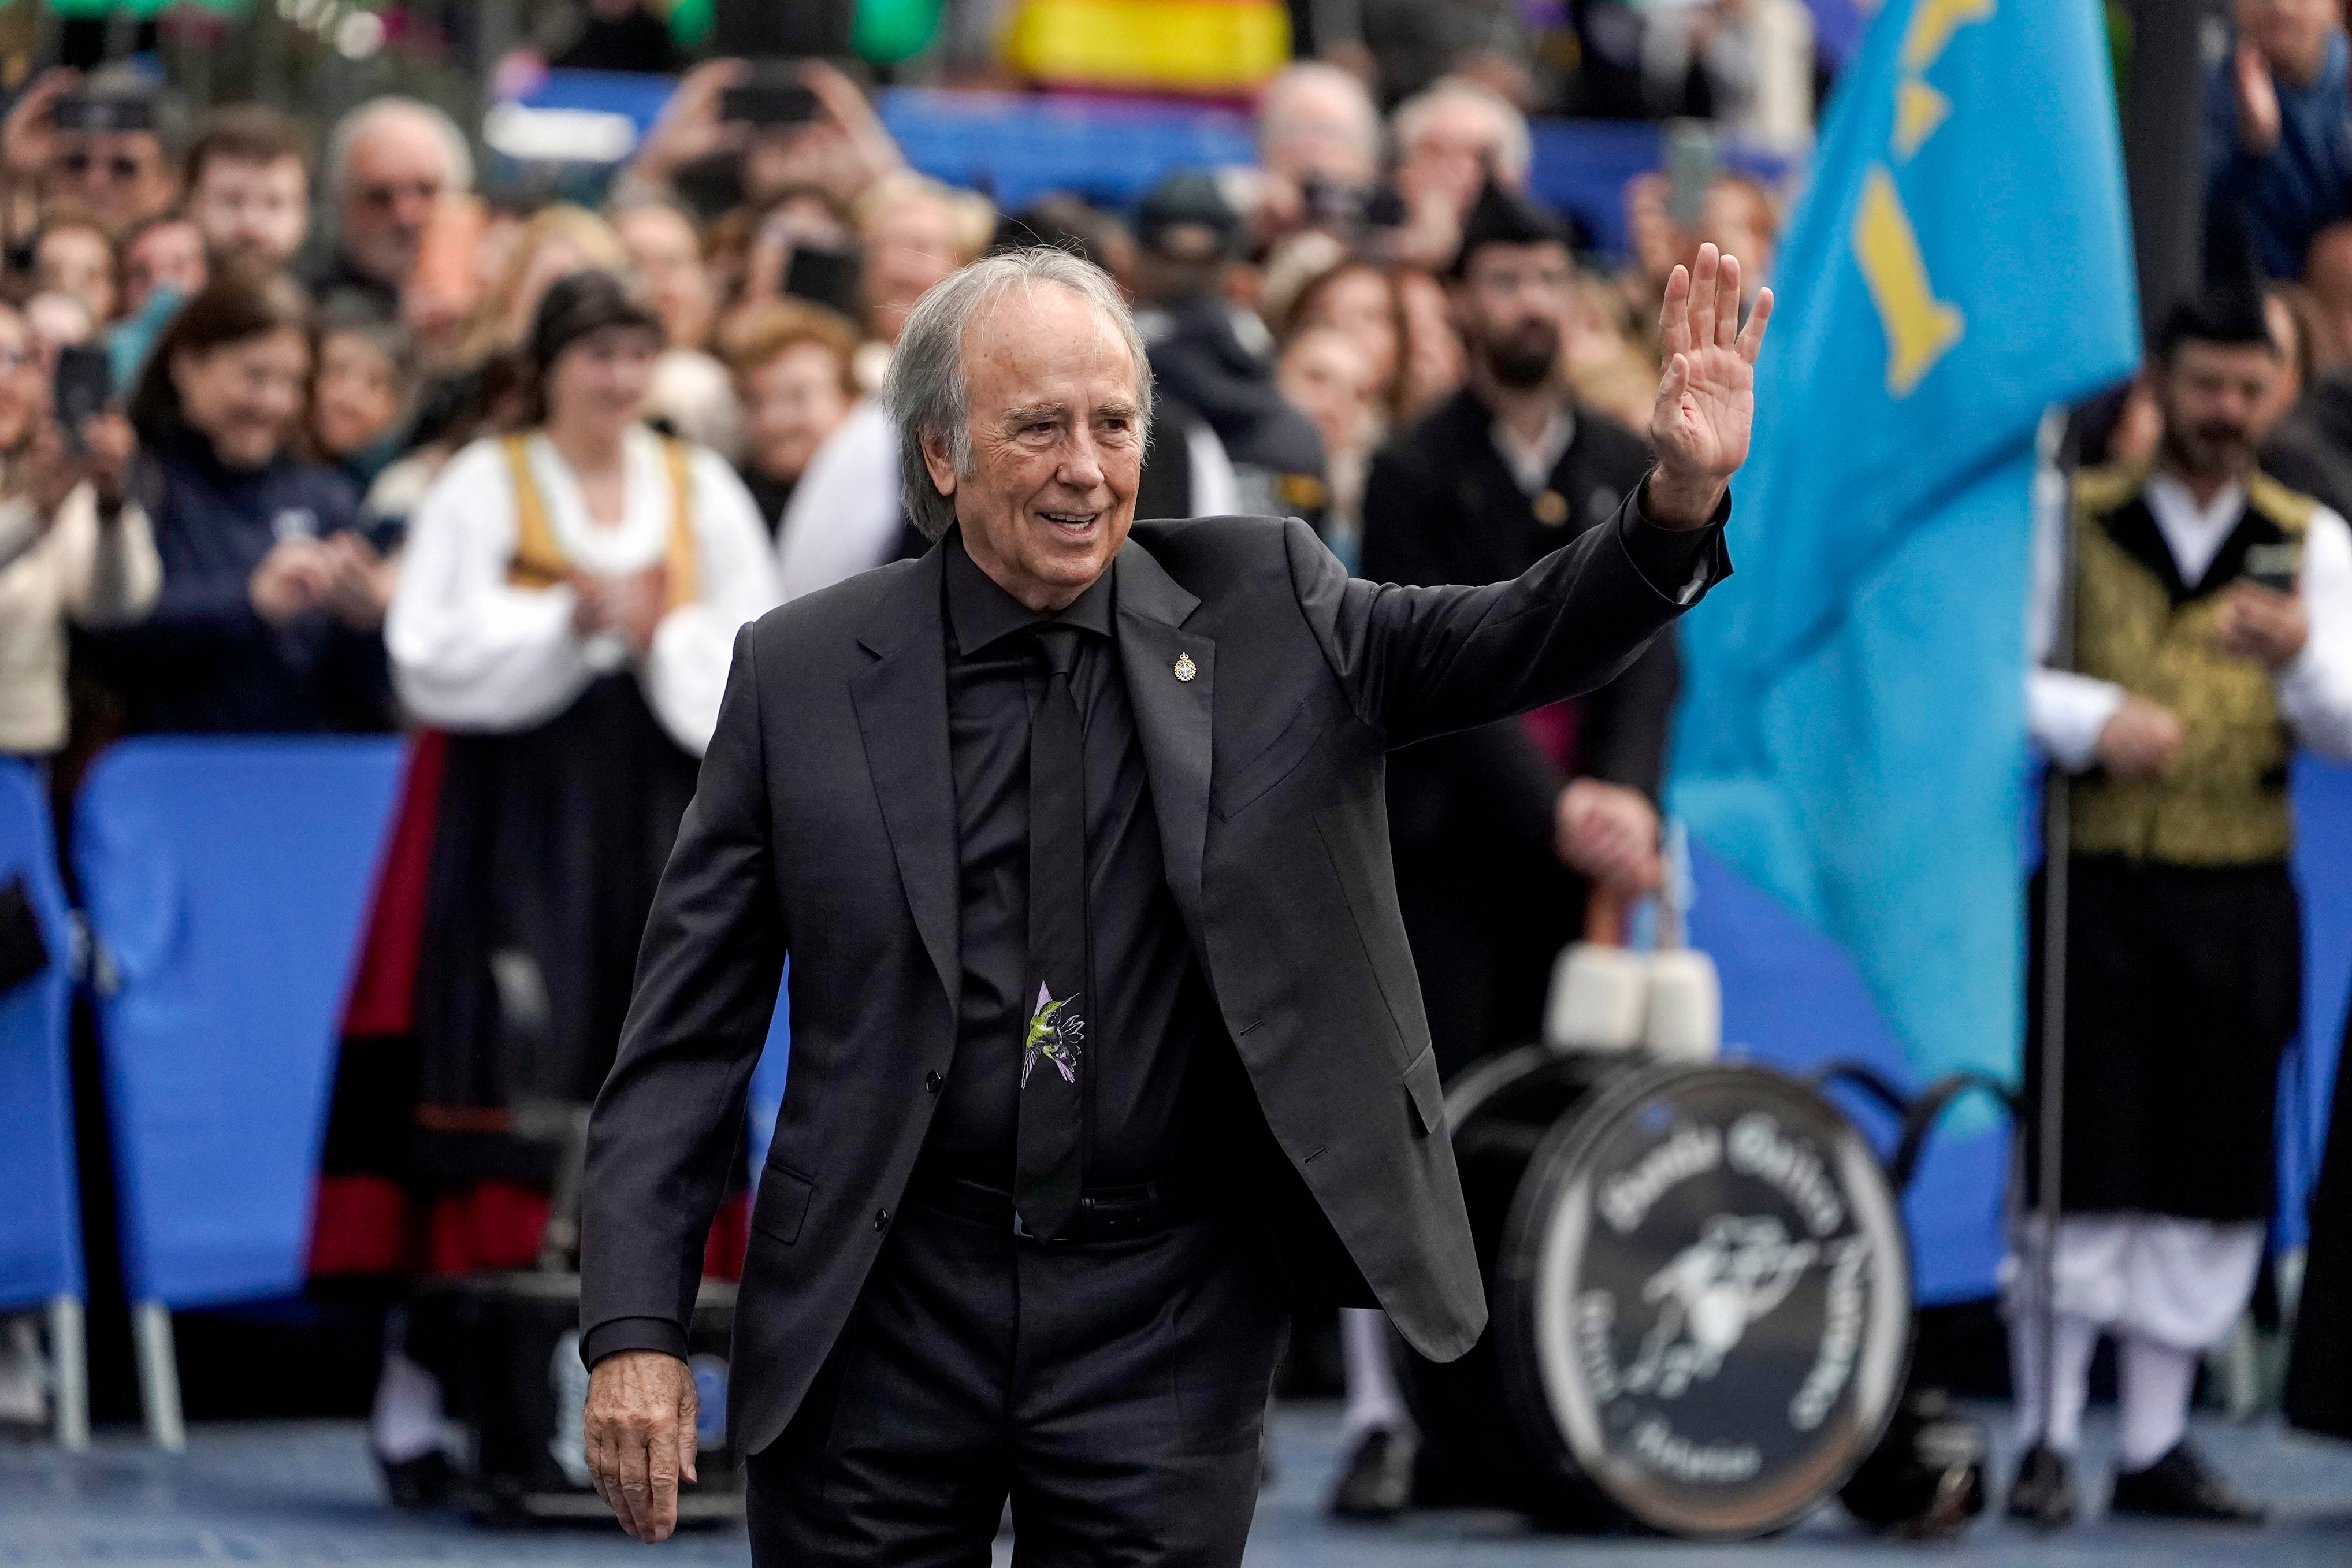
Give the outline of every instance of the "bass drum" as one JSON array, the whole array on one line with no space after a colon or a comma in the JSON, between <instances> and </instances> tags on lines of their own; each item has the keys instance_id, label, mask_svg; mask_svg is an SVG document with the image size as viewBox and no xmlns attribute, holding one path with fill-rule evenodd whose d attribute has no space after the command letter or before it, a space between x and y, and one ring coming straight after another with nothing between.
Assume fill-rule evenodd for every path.
<instances>
[{"instance_id":1,"label":"bass drum","mask_svg":"<svg viewBox=\"0 0 2352 1568\"><path fill-rule=\"evenodd\" d=\"M1467 1489L1563 1529L1604 1529L1632 1521L1678 1537L1734 1540L1784 1529L1832 1496L1879 1441L1903 1387L1911 1323L1909 1264L1895 1196L1871 1149L1844 1116L1809 1087L1753 1065L1659 1066L1627 1055L1558 1055L1532 1046L1472 1069L1448 1089L1445 1109L1492 1313L1489 1331L1465 1358L1444 1366L1402 1352L1406 1394L1439 1475L1476 1480Z\"/></svg>"}]
</instances>

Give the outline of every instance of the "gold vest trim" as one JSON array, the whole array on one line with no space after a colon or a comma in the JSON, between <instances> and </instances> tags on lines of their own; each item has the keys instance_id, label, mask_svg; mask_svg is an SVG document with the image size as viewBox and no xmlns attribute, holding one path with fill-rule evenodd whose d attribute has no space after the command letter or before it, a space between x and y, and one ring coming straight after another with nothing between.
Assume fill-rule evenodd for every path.
<instances>
[{"instance_id":1,"label":"gold vest trim","mask_svg":"<svg viewBox=\"0 0 2352 1568\"><path fill-rule=\"evenodd\" d=\"M552 531L545 502L529 463L529 433L513 433L501 438L515 493L517 542L507 576L510 585L538 590L563 584L572 568ZM672 521L665 552L666 603L672 610L692 602L698 597L698 555L693 536L690 454L684 442L658 436L672 498Z\"/></svg>"},{"instance_id":2,"label":"gold vest trim","mask_svg":"<svg viewBox=\"0 0 2352 1568\"><path fill-rule=\"evenodd\" d=\"M2228 597L2218 591L2174 606L2164 582L2114 541L2106 521L2145 490L2149 467L2139 463L2084 470L2074 480L2072 521L2077 549L2075 668L2171 709L2184 723L2184 745L2172 771L2160 779L2126 781L2095 771L2073 785L2071 834L2074 853L2198 867L2256 864L2283 859L2291 848L2294 824L2284 777L2294 742L2279 710L2270 673L2255 661L2222 655L2216 644ZM2298 541L2318 503L2258 473L2248 479L2246 507Z\"/></svg>"}]
</instances>

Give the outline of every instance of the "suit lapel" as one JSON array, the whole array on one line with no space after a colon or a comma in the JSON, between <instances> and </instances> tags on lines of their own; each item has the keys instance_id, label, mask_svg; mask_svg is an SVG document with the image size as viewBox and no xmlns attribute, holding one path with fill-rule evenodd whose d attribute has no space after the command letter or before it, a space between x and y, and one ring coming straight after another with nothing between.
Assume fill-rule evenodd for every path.
<instances>
[{"instance_id":1,"label":"suit lapel","mask_svg":"<svg viewBox=\"0 0 2352 1568\"><path fill-rule=\"evenodd\" d=\"M960 995L959 881L941 617L942 552L935 546L881 603L858 640L877 660L851 679L850 689L866 757L901 881L915 923L952 1005Z\"/></svg>"},{"instance_id":2,"label":"suit lapel","mask_svg":"<svg viewBox=\"0 0 2352 1568\"><path fill-rule=\"evenodd\" d=\"M1116 560L1117 629L1124 676L1143 750L1171 890L1197 942L1201 930L1202 886L1211 777L1215 644L1199 632L1181 629L1200 601L1178 584L1141 545L1129 540Z\"/></svg>"}]
</instances>

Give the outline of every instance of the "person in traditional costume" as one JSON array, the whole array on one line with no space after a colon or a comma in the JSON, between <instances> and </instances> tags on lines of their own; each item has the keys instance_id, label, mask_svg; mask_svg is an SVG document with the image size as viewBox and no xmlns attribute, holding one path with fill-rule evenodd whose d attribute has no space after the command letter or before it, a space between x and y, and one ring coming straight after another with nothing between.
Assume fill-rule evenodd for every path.
<instances>
[{"instance_id":1,"label":"person in traditional costume","mask_svg":"<svg viewBox=\"0 0 2352 1568\"><path fill-rule=\"evenodd\" d=\"M663 340L659 320L612 274L588 270L549 288L527 338L531 406L526 429L477 442L450 461L415 514L386 632L399 696L415 719L450 732L430 861L414 1016L420 1053L415 1173L440 1187L432 1248L435 1270L525 1266L539 1255L552 1151L529 1133L538 1107L586 1108L612 1064L648 909L716 721L736 630L779 601L773 558L756 506L730 466L714 452L659 435L640 421ZM437 1454L437 1391L422 1367L389 1357L374 1437L388 1468Z\"/></svg>"},{"instance_id":2,"label":"person in traditional costume","mask_svg":"<svg viewBox=\"0 0 2352 1568\"><path fill-rule=\"evenodd\" d=\"M2021 1221L2006 1289L2023 1456L2008 1505L2013 1516L2054 1528L2074 1515L2073 1469L2094 1346L2103 1331L2117 1342L2120 1401L2113 1512L2234 1522L2263 1517L2198 1455L2185 1431L2199 1360L2229 1331L2252 1299L2275 1203L2273 1113L2278 1059L2299 1025L2301 939L2287 765L2296 748L2352 756L2352 534L2340 516L2279 484L2255 466L2260 415L2280 359L2256 297L2218 292L2178 306L2162 329L2149 374L2165 428L2154 459L2082 470L2063 508L2048 508L2035 574L2034 659L2025 691L2032 734L2056 766L2068 772L2062 1145L2051 1303L2041 1297L2035 1223ZM2037 887L2022 1126L2039 1126L2044 946ZM2062 584L2072 531L2071 658L2053 658L2069 591ZM2040 1202L2041 1150L2030 1150L2028 1205Z\"/></svg>"},{"instance_id":3,"label":"person in traditional costume","mask_svg":"<svg viewBox=\"0 0 2352 1568\"><path fill-rule=\"evenodd\" d=\"M1402 916L1419 972L1437 1065L1449 1079L1486 1055L1538 1038L1553 959L1585 929L1590 896L1598 889L1617 908L1659 883L1657 796L1679 671L1672 637L1659 637L1619 677L1591 695L1398 752L1387 774L1391 837ZM1374 459L1363 495L1361 575L1412 586L1507 581L1584 531L1605 524L1641 483L1652 459L1640 436L1578 401L1566 381L1563 348L1574 273L1565 225L1526 196L1489 183L1467 217L1452 274L1454 313L1473 362L1468 384L1402 433ZM1391 1518L1421 1493L1426 1501L1447 1493L1444 1456L1420 1448L1390 1369L1389 1331L1377 1311L1342 1311L1350 1451L1330 1504L1344 1518Z\"/></svg>"}]
</instances>

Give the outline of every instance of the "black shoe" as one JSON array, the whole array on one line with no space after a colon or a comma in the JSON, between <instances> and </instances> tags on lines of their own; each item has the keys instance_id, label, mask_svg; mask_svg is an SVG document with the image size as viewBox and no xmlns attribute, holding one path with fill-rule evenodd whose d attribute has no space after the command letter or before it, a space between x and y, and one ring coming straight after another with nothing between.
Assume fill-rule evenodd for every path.
<instances>
[{"instance_id":1,"label":"black shoe","mask_svg":"<svg viewBox=\"0 0 2352 1568\"><path fill-rule=\"evenodd\" d=\"M1363 1521L1391 1520L1405 1512L1412 1500L1415 1440L1409 1435L1382 1428L1366 1430L1356 1446L1329 1501L1329 1510L1336 1517Z\"/></svg>"},{"instance_id":2,"label":"black shoe","mask_svg":"<svg viewBox=\"0 0 2352 1568\"><path fill-rule=\"evenodd\" d=\"M394 1463L377 1455L376 1461L390 1503L403 1512L430 1512L447 1501L453 1490L454 1474L445 1454L437 1449L407 1460Z\"/></svg>"},{"instance_id":3,"label":"black shoe","mask_svg":"<svg viewBox=\"0 0 2352 1568\"><path fill-rule=\"evenodd\" d=\"M2240 1495L2183 1440L2149 1468L2116 1476L2109 1509L2110 1513L2235 1524L2260 1524L2267 1519L2267 1509Z\"/></svg>"},{"instance_id":4,"label":"black shoe","mask_svg":"<svg viewBox=\"0 0 2352 1568\"><path fill-rule=\"evenodd\" d=\"M2053 1531L2068 1527L2076 1516L2076 1500L2067 1458L2038 1442L2021 1459L2005 1505L2010 1517L2039 1531Z\"/></svg>"}]
</instances>

